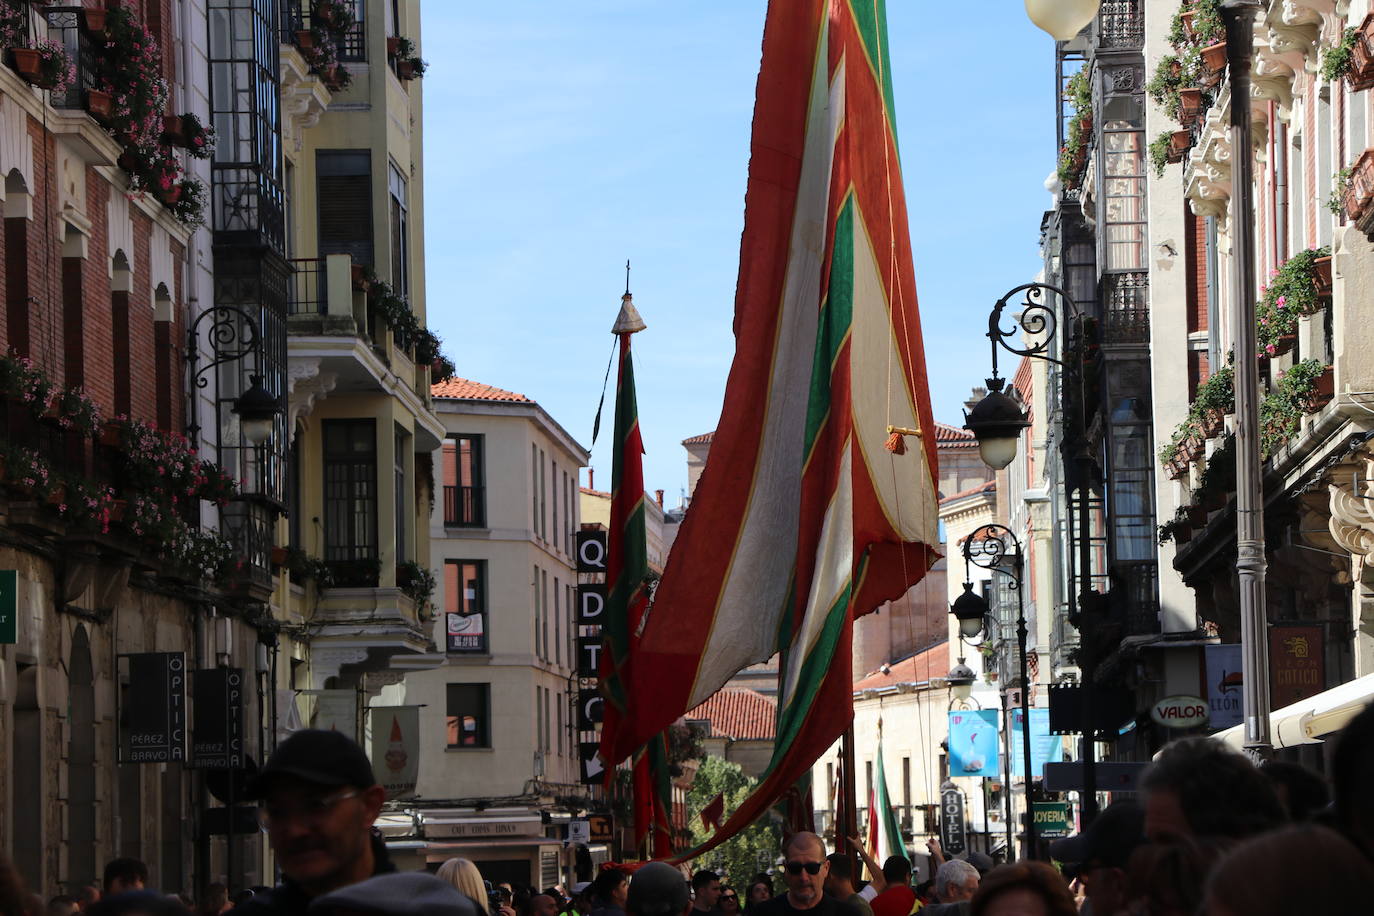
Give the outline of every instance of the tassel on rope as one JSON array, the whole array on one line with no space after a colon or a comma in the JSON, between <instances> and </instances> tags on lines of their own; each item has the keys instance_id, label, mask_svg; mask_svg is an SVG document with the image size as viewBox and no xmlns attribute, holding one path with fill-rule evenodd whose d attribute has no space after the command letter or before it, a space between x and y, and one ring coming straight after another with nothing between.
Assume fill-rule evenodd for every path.
<instances>
[{"instance_id":1,"label":"tassel on rope","mask_svg":"<svg viewBox=\"0 0 1374 916\"><path fill-rule=\"evenodd\" d=\"M901 427L888 426L889 436L884 446L887 450L897 455L902 455L906 453L905 436L914 436L919 438L923 435L920 429L916 429Z\"/></svg>"}]
</instances>

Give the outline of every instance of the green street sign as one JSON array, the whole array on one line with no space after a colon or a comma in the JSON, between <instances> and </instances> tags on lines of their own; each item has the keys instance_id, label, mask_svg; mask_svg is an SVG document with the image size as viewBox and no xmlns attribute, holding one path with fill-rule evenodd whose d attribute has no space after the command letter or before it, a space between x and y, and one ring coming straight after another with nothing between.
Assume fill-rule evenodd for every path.
<instances>
[{"instance_id":1,"label":"green street sign","mask_svg":"<svg viewBox=\"0 0 1374 916\"><path fill-rule=\"evenodd\" d=\"M1069 836L1071 829L1069 802L1035 802L1033 805L1035 833L1042 838L1053 839Z\"/></svg>"},{"instance_id":2,"label":"green street sign","mask_svg":"<svg viewBox=\"0 0 1374 916\"><path fill-rule=\"evenodd\" d=\"M0 644L17 644L17 570L0 570Z\"/></svg>"}]
</instances>

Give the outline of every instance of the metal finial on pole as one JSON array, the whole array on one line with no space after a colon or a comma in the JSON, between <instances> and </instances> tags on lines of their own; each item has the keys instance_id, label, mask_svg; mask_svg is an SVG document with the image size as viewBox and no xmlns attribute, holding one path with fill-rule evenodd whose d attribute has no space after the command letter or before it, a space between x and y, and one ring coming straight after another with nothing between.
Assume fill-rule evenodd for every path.
<instances>
[{"instance_id":1,"label":"metal finial on pole","mask_svg":"<svg viewBox=\"0 0 1374 916\"><path fill-rule=\"evenodd\" d=\"M630 295L630 277L631 265L629 259L626 260L626 286L625 295Z\"/></svg>"},{"instance_id":2,"label":"metal finial on pole","mask_svg":"<svg viewBox=\"0 0 1374 916\"><path fill-rule=\"evenodd\" d=\"M626 267L626 290L623 296L620 311L611 332L616 335L633 334L645 330L647 326L642 319L634 305L629 287L630 269L630 262L627 258Z\"/></svg>"}]
</instances>

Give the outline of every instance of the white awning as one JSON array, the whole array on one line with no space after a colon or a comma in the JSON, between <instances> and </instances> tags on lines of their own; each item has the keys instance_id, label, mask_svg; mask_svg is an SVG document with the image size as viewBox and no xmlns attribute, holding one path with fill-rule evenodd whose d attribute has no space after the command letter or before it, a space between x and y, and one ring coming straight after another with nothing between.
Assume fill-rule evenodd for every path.
<instances>
[{"instance_id":1,"label":"white awning","mask_svg":"<svg viewBox=\"0 0 1374 916\"><path fill-rule=\"evenodd\" d=\"M1271 728L1273 747L1278 748L1319 743L1327 736L1340 731L1374 699L1374 673L1350 681L1271 713ZM1243 724L1219 732L1212 736L1238 749L1243 748L1245 736Z\"/></svg>"}]
</instances>

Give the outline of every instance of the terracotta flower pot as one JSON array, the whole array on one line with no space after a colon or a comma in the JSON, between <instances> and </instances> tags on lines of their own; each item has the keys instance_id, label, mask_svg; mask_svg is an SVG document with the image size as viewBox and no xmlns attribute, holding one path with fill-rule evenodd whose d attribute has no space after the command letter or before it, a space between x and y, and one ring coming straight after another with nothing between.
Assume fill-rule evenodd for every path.
<instances>
[{"instance_id":1,"label":"terracotta flower pot","mask_svg":"<svg viewBox=\"0 0 1374 916\"><path fill-rule=\"evenodd\" d=\"M59 485L49 490L45 497L45 502L52 506L58 506L66 502L66 491L64 485Z\"/></svg>"},{"instance_id":2,"label":"terracotta flower pot","mask_svg":"<svg viewBox=\"0 0 1374 916\"><path fill-rule=\"evenodd\" d=\"M1275 352L1270 357L1276 357L1284 355L1290 352L1296 344L1297 338L1295 333L1291 333L1280 336L1275 342Z\"/></svg>"},{"instance_id":3,"label":"terracotta flower pot","mask_svg":"<svg viewBox=\"0 0 1374 916\"><path fill-rule=\"evenodd\" d=\"M1193 124L1197 119L1202 110L1202 89L1190 87L1179 89L1180 105L1180 122L1186 126Z\"/></svg>"},{"instance_id":4,"label":"terracotta flower pot","mask_svg":"<svg viewBox=\"0 0 1374 916\"><path fill-rule=\"evenodd\" d=\"M1326 296L1331 294L1333 285L1332 272L1332 257L1328 255L1314 259L1314 284L1319 296Z\"/></svg>"},{"instance_id":5,"label":"terracotta flower pot","mask_svg":"<svg viewBox=\"0 0 1374 916\"><path fill-rule=\"evenodd\" d=\"M110 94L99 90L91 89L86 92L86 109L91 116L100 123L105 124L109 122L113 109L113 99Z\"/></svg>"},{"instance_id":6,"label":"terracotta flower pot","mask_svg":"<svg viewBox=\"0 0 1374 916\"><path fill-rule=\"evenodd\" d=\"M398 61L396 70L398 78L403 81L408 81L415 78L415 68L413 63L409 61Z\"/></svg>"},{"instance_id":7,"label":"terracotta flower pot","mask_svg":"<svg viewBox=\"0 0 1374 916\"><path fill-rule=\"evenodd\" d=\"M1185 544L1191 541L1193 534L1193 528L1186 526L1180 526L1173 534L1174 541L1179 544Z\"/></svg>"},{"instance_id":8,"label":"terracotta flower pot","mask_svg":"<svg viewBox=\"0 0 1374 916\"><path fill-rule=\"evenodd\" d=\"M118 166L126 171L131 172L135 171L138 167L138 159L131 153L125 152L120 154L117 160Z\"/></svg>"},{"instance_id":9,"label":"terracotta flower pot","mask_svg":"<svg viewBox=\"0 0 1374 916\"><path fill-rule=\"evenodd\" d=\"M1203 49L1201 53L1204 69L1213 76L1218 78L1227 65L1227 43L1223 41Z\"/></svg>"},{"instance_id":10,"label":"terracotta flower pot","mask_svg":"<svg viewBox=\"0 0 1374 916\"><path fill-rule=\"evenodd\" d=\"M118 523L123 521L127 510L127 500L123 499L115 499L110 503L109 510L109 521Z\"/></svg>"},{"instance_id":11,"label":"terracotta flower pot","mask_svg":"<svg viewBox=\"0 0 1374 916\"><path fill-rule=\"evenodd\" d=\"M82 8L82 26L88 33L99 35L105 33L108 13L105 8Z\"/></svg>"},{"instance_id":12,"label":"terracotta flower pot","mask_svg":"<svg viewBox=\"0 0 1374 916\"><path fill-rule=\"evenodd\" d=\"M312 49L315 45L315 35L309 30L298 30L295 34L296 44L298 48L305 49Z\"/></svg>"},{"instance_id":13,"label":"terracotta flower pot","mask_svg":"<svg viewBox=\"0 0 1374 916\"><path fill-rule=\"evenodd\" d=\"M122 436L120 428L111 424L107 424L101 428L99 436L99 445L110 448L117 448L121 447L122 441Z\"/></svg>"},{"instance_id":14,"label":"terracotta flower pot","mask_svg":"<svg viewBox=\"0 0 1374 916\"><path fill-rule=\"evenodd\" d=\"M184 121L180 116L172 115L164 115L163 122L162 141L171 145L186 146L186 141Z\"/></svg>"},{"instance_id":15,"label":"terracotta flower pot","mask_svg":"<svg viewBox=\"0 0 1374 916\"><path fill-rule=\"evenodd\" d=\"M284 566L287 560L288 548L284 546L273 546L271 549L271 562L272 566L278 568Z\"/></svg>"},{"instance_id":16,"label":"terracotta flower pot","mask_svg":"<svg viewBox=\"0 0 1374 916\"><path fill-rule=\"evenodd\" d=\"M156 193L157 198L165 205L169 206L174 204L180 199L182 191L181 185L177 184L168 189L164 190L159 189Z\"/></svg>"},{"instance_id":17,"label":"terracotta flower pot","mask_svg":"<svg viewBox=\"0 0 1374 916\"><path fill-rule=\"evenodd\" d=\"M1186 155L1192 144L1192 136L1190 131L1186 130L1174 131L1170 136L1170 152L1180 158Z\"/></svg>"},{"instance_id":18,"label":"terracotta flower pot","mask_svg":"<svg viewBox=\"0 0 1374 916\"><path fill-rule=\"evenodd\" d=\"M1205 413L1201 419L1203 434L1208 438L1212 438L1220 434L1224 427L1224 414L1219 410L1213 409Z\"/></svg>"},{"instance_id":19,"label":"terracotta flower pot","mask_svg":"<svg viewBox=\"0 0 1374 916\"><path fill-rule=\"evenodd\" d=\"M44 86L45 81L42 71L41 57L39 51L29 48L12 48L11 52L16 70L25 80L34 85Z\"/></svg>"},{"instance_id":20,"label":"terracotta flower pot","mask_svg":"<svg viewBox=\"0 0 1374 916\"><path fill-rule=\"evenodd\" d=\"M1194 20L1197 13L1193 10L1188 10L1180 13L1179 18L1181 22L1185 36L1189 42L1193 41L1196 36L1194 29Z\"/></svg>"},{"instance_id":21,"label":"terracotta flower pot","mask_svg":"<svg viewBox=\"0 0 1374 916\"><path fill-rule=\"evenodd\" d=\"M351 266L351 278L352 288L356 291L360 291L365 292L369 290L371 285L366 276L366 269L364 265L354 262Z\"/></svg>"},{"instance_id":22,"label":"terracotta flower pot","mask_svg":"<svg viewBox=\"0 0 1374 916\"><path fill-rule=\"evenodd\" d=\"M1315 413L1332 400L1334 396L1334 386L1333 367L1327 366L1317 378L1313 390L1304 401L1304 408L1306 413Z\"/></svg>"},{"instance_id":23,"label":"terracotta flower pot","mask_svg":"<svg viewBox=\"0 0 1374 916\"><path fill-rule=\"evenodd\" d=\"M387 37L386 42L387 58L395 58L399 52L401 39L398 37Z\"/></svg>"}]
</instances>

